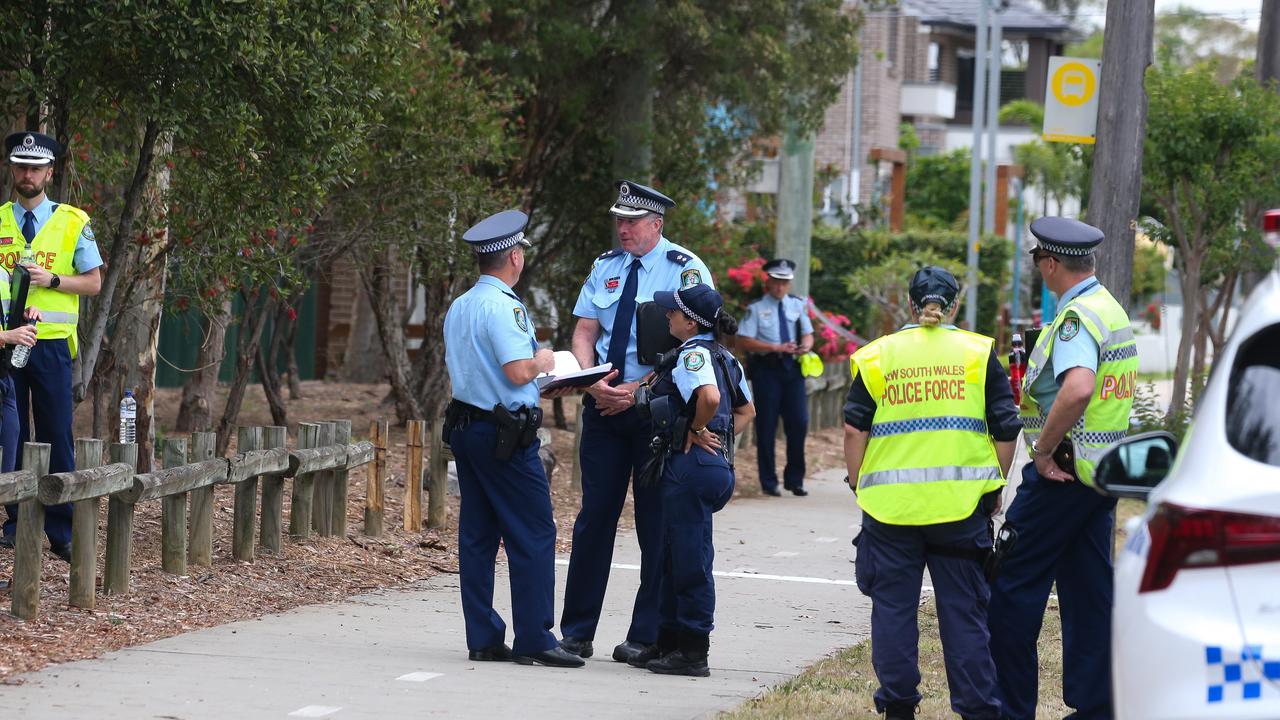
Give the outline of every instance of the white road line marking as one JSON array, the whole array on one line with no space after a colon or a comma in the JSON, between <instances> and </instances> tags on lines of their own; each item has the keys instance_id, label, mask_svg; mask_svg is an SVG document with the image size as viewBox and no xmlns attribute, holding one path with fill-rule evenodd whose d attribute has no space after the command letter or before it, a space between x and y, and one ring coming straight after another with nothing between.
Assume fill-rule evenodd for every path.
<instances>
[{"instance_id":1,"label":"white road line marking","mask_svg":"<svg viewBox=\"0 0 1280 720\"><path fill-rule=\"evenodd\" d=\"M795 552L785 551L780 551L773 554L772 557L786 558L790 557L794 557L799 554Z\"/></svg>"},{"instance_id":2,"label":"white road line marking","mask_svg":"<svg viewBox=\"0 0 1280 720\"><path fill-rule=\"evenodd\" d=\"M415 682L422 682L443 676L443 673L423 672L414 672L400 676L395 679L398 681Z\"/></svg>"},{"instance_id":3,"label":"white road line marking","mask_svg":"<svg viewBox=\"0 0 1280 720\"><path fill-rule=\"evenodd\" d=\"M840 539L839 538L833 537L819 537L815 538L815 542L824 543L833 543Z\"/></svg>"},{"instance_id":4,"label":"white road line marking","mask_svg":"<svg viewBox=\"0 0 1280 720\"><path fill-rule=\"evenodd\" d=\"M788 576L767 574L751 572L737 572L713 571L713 576L722 577L767 580L820 584L839 585L845 585L852 586L856 584L853 580L837 580L825 578L797 576ZM612 563L611 567L615 569L634 570L640 570L639 566L632 564ZM568 565L568 561L563 559L556 559L556 565Z\"/></svg>"},{"instance_id":5,"label":"white road line marking","mask_svg":"<svg viewBox=\"0 0 1280 720\"><path fill-rule=\"evenodd\" d=\"M291 717L317 718L327 716L335 713L343 709L340 707L309 705L288 714Z\"/></svg>"}]
</instances>

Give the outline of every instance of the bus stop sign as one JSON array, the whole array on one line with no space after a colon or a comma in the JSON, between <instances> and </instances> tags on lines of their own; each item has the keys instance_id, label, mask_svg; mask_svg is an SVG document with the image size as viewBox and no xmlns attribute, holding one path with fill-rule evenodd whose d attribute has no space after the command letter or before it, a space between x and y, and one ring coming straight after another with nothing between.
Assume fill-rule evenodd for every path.
<instances>
[{"instance_id":1,"label":"bus stop sign","mask_svg":"<svg viewBox=\"0 0 1280 720\"><path fill-rule=\"evenodd\" d=\"M1100 61L1095 59L1054 56L1049 59L1044 110L1043 139L1048 142L1063 142L1087 144L1095 144L1100 70Z\"/></svg>"}]
</instances>

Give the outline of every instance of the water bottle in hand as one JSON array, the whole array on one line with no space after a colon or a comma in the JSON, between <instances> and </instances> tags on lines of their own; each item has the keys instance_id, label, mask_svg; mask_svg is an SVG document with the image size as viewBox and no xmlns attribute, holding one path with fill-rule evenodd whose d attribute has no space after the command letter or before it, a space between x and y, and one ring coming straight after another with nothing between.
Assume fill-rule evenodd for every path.
<instances>
[{"instance_id":1,"label":"water bottle in hand","mask_svg":"<svg viewBox=\"0 0 1280 720\"><path fill-rule=\"evenodd\" d=\"M32 347L19 344L14 347L11 356L10 363L12 368L23 368L28 363ZM34 327L38 322L33 319L27 320L27 325Z\"/></svg>"},{"instance_id":2,"label":"water bottle in hand","mask_svg":"<svg viewBox=\"0 0 1280 720\"><path fill-rule=\"evenodd\" d=\"M119 443L136 443L136 425L137 405L131 390L126 390L120 405Z\"/></svg>"},{"instance_id":3,"label":"water bottle in hand","mask_svg":"<svg viewBox=\"0 0 1280 720\"><path fill-rule=\"evenodd\" d=\"M1027 358L1022 337L1016 332L1012 337L1012 348L1008 356L1009 364L1009 378L1011 387L1016 405L1020 405L1021 401L1022 382L1027 368Z\"/></svg>"}]
</instances>

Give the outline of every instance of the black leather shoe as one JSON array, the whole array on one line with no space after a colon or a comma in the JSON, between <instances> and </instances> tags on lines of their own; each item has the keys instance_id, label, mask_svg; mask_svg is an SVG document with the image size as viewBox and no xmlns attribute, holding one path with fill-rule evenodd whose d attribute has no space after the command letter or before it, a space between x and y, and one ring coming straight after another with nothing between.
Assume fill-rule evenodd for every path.
<instances>
[{"instance_id":1,"label":"black leather shoe","mask_svg":"<svg viewBox=\"0 0 1280 720\"><path fill-rule=\"evenodd\" d=\"M656 644L650 646L627 661L630 666L645 670L649 661L658 659L665 655L678 649L679 633L677 629L660 626Z\"/></svg>"},{"instance_id":2,"label":"black leather shoe","mask_svg":"<svg viewBox=\"0 0 1280 720\"><path fill-rule=\"evenodd\" d=\"M776 497L781 497L781 491L776 487L771 488L763 488L762 491L764 495Z\"/></svg>"},{"instance_id":3,"label":"black leather shoe","mask_svg":"<svg viewBox=\"0 0 1280 720\"><path fill-rule=\"evenodd\" d=\"M667 654L659 659L652 660L646 665L646 669L658 674L679 675L697 677L707 677L710 675L706 652L700 653L680 650Z\"/></svg>"},{"instance_id":4,"label":"black leather shoe","mask_svg":"<svg viewBox=\"0 0 1280 720\"><path fill-rule=\"evenodd\" d=\"M914 720L916 713L916 707L913 705L902 705L898 706L887 706L884 715L885 720Z\"/></svg>"},{"instance_id":5,"label":"black leather shoe","mask_svg":"<svg viewBox=\"0 0 1280 720\"><path fill-rule=\"evenodd\" d=\"M539 664L545 666L567 668L581 668L585 663L581 657L568 652L559 646L553 648L528 655L513 655L512 660L518 664L527 665Z\"/></svg>"},{"instance_id":6,"label":"black leather shoe","mask_svg":"<svg viewBox=\"0 0 1280 720\"><path fill-rule=\"evenodd\" d=\"M513 658L511 648L504 643L482 649L469 651L469 661L509 661Z\"/></svg>"},{"instance_id":7,"label":"black leather shoe","mask_svg":"<svg viewBox=\"0 0 1280 720\"><path fill-rule=\"evenodd\" d=\"M585 640L569 637L564 637L559 641L559 646L567 652L585 659L592 657L593 653L592 640Z\"/></svg>"},{"instance_id":8,"label":"black leather shoe","mask_svg":"<svg viewBox=\"0 0 1280 720\"><path fill-rule=\"evenodd\" d=\"M809 495L808 491L801 487L797 487L793 488L789 488L791 493L796 496L803 497Z\"/></svg>"},{"instance_id":9,"label":"black leather shoe","mask_svg":"<svg viewBox=\"0 0 1280 720\"><path fill-rule=\"evenodd\" d=\"M51 545L51 552L56 556L69 564L71 561L71 548L69 544L65 545L58 544L58 545Z\"/></svg>"},{"instance_id":10,"label":"black leather shoe","mask_svg":"<svg viewBox=\"0 0 1280 720\"><path fill-rule=\"evenodd\" d=\"M618 662L630 663L634 659L641 655L652 651L656 651L656 645L642 643L630 641L627 641L616 646L612 654L613 659ZM658 656L652 655L650 659Z\"/></svg>"},{"instance_id":11,"label":"black leather shoe","mask_svg":"<svg viewBox=\"0 0 1280 720\"><path fill-rule=\"evenodd\" d=\"M0 536L0 547L11 549L15 548L15 543L14 536L9 535Z\"/></svg>"}]
</instances>

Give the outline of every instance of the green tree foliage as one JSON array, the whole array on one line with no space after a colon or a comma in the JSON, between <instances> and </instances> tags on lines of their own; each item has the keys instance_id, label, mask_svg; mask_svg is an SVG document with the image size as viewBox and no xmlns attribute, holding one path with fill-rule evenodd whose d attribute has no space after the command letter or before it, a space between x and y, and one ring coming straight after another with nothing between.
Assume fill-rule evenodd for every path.
<instances>
[{"instance_id":1,"label":"green tree foliage","mask_svg":"<svg viewBox=\"0 0 1280 720\"><path fill-rule=\"evenodd\" d=\"M1038 138L1013 148L1014 162L1023 167L1023 176L1027 183L1036 187L1044 203L1038 210L1044 216L1052 213L1049 203L1051 199L1057 204L1057 214L1061 213L1062 205L1071 197L1087 198L1090 173L1089 169L1092 150L1076 144L1044 142ZM1044 107L1026 98L1009 102L999 110L1000 124L1024 124L1039 134L1043 129Z\"/></svg>"},{"instance_id":2,"label":"green tree foliage","mask_svg":"<svg viewBox=\"0 0 1280 720\"><path fill-rule=\"evenodd\" d=\"M1154 31L1154 41L1157 64L1187 68L1206 63L1214 65L1218 81L1226 82L1237 76L1246 64L1254 60L1257 44L1257 32L1238 21L1188 6L1179 6L1169 11L1157 14Z\"/></svg>"},{"instance_id":3,"label":"green tree foliage","mask_svg":"<svg viewBox=\"0 0 1280 720\"><path fill-rule=\"evenodd\" d=\"M947 153L929 156L916 157L908 168L906 182L905 212L910 221L909 225L930 229L955 229L968 210L969 192L970 152L968 148L960 148Z\"/></svg>"}]
</instances>

